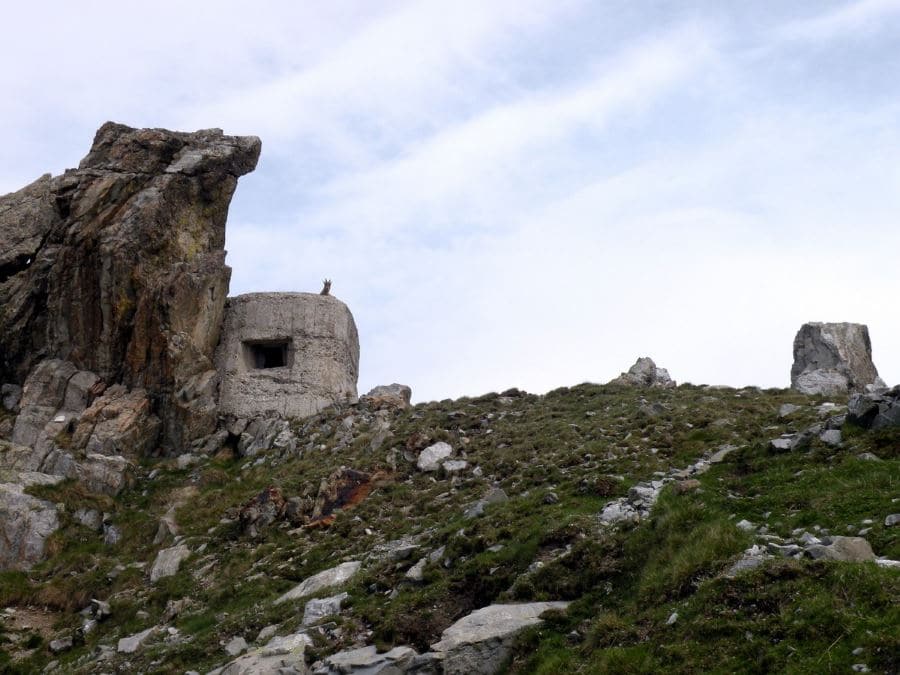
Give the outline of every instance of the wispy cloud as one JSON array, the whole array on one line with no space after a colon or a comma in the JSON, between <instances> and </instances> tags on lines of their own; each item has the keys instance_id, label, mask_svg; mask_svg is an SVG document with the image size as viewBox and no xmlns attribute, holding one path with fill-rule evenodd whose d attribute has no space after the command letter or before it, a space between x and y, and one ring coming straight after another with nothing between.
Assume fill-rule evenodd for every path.
<instances>
[{"instance_id":1,"label":"wispy cloud","mask_svg":"<svg viewBox=\"0 0 900 675\"><path fill-rule=\"evenodd\" d=\"M551 2L544 0L500 0L488 3L464 0L451 4L432 2L407 2L363 25L357 32L310 63L251 86L238 87L213 100L184 111L184 120L223 119L236 129L252 129L277 142L317 137L316 141L327 145L329 152L345 153L348 159L365 160L352 151L372 145L383 150L399 140L405 141L460 113L460 108L477 106L510 84L494 60L509 46L535 32L547 31L553 20L574 7L575 1ZM355 131L366 138L366 144L347 136ZM450 101L454 107L441 110Z\"/></svg>"},{"instance_id":2,"label":"wispy cloud","mask_svg":"<svg viewBox=\"0 0 900 675\"><path fill-rule=\"evenodd\" d=\"M776 31L779 37L792 40L817 41L829 40L855 34L876 32L885 28L885 21L900 15L900 0L857 0L810 18L797 20L782 26Z\"/></svg>"},{"instance_id":3,"label":"wispy cloud","mask_svg":"<svg viewBox=\"0 0 900 675\"><path fill-rule=\"evenodd\" d=\"M41 173L77 163L99 123L110 118L137 125L196 128L213 126L263 136L263 155L257 171L243 178L233 202L227 237L234 293L256 290L315 290L326 275L356 315L362 338L361 389L392 380L411 383L416 398L440 398L516 385L536 392L577 381L610 379L639 355L650 354L681 380L786 385L793 333L805 319L869 322L878 365L889 382L900 379L900 357L887 349L900 324L893 307L900 276L894 255L900 246L900 174L895 157L900 137L900 46L890 40L900 0L813 3L693 1L689 4L521 0L443 2L335 0L324 5L273 0L249 10L237 0L221 0L214 15L203 5L160 0L152 13L124 4L94 0L55 8L55 22L46 22L44 8L20 3L4 15L12 29L0 45L0 58L19 67L0 70L0 126L5 138L0 188L16 189Z\"/></svg>"},{"instance_id":4,"label":"wispy cloud","mask_svg":"<svg viewBox=\"0 0 900 675\"><path fill-rule=\"evenodd\" d=\"M532 210L534 200L557 188L546 183L560 150L578 142L577 136L597 139L617 117L640 115L714 58L713 36L697 25L677 29L660 38L642 42L601 63L584 64L584 72L573 76L573 81L547 90L524 92L514 100L488 108L462 123L451 125L414 144L401 155L372 165L361 171L344 173L315 193L323 205L305 225L324 231L347 229L383 232L404 230L408 236L420 237L437 228L451 236L478 227L503 228L513 224L520 214Z\"/></svg>"}]
</instances>

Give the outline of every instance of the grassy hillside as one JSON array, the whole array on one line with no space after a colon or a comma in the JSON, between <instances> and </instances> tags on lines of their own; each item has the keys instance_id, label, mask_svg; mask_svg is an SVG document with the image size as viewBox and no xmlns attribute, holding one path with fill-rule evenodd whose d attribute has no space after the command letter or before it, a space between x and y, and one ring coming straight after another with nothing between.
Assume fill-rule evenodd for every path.
<instances>
[{"instance_id":1,"label":"grassy hillside","mask_svg":"<svg viewBox=\"0 0 900 675\"><path fill-rule=\"evenodd\" d=\"M875 672L900 672L900 570L860 563L774 557L755 569L736 575L725 574L750 546L809 533L865 536L877 555L900 560L900 527L884 527L885 515L900 512L900 431L869 433L845 427L843 445L834 448L816 440L800 452L772 453L767 442L785 432L802 430L836 412L820 400L788 391L685 386L661 391L585 384L536 396L516 392L423 404L401 411L345 407L293 424L299 444L294 452L271 451L246 459L225 451L180 470L174 460L148 460L139 468L134 487L116 499L91 497L71 483L30 489L35 494L65 504L64 527L52 538L52 557L29 573L0 574L0 607L42 612L46 626L0 633L0 672L38 672L53 659L61 672L203 672L230 660L222 646L237 635L253 643L261 629L275 625L280 635L299 627L304 604L272 601L304 578L346 560L363 560L363 570L344 589L350 594L340 614L315 629L311 659L358 644L409 645L424 652L455 619L493 602L572 599L570 609L523 635L508 670L515 673L847 672L857 663ZM736 448L688 484L667 483L649 517L636 524L605 527L597 516L609 501L626 495L631 487L693 464L727 444ZM341 466L371 475L355 504L307 526L322 484ZM174 545L171 533L155 544L160 518L170 510L191 553L177 574L151 584L146 577L159 549ZM301 513L248 531L240 519L240 507L272 486ZM81 627L91 597L109 601L112 613L59 656L49 652L48 641ZM469 465L457 473L419 471L415 464L419 450L443 440ZM78 508L102 511L122 537L115 545L75 519ZM115 654L116 640L153 626L162 627L136 654ZM496 487L509 499L485 505L482 516L467 517L466 510ZM425 557L420 581L407 578L407 571ZM777 414L785 402L802 406L786 418ZM753 532L736 526L743 519L756 526Z\"/></svg>"}]
</instances>

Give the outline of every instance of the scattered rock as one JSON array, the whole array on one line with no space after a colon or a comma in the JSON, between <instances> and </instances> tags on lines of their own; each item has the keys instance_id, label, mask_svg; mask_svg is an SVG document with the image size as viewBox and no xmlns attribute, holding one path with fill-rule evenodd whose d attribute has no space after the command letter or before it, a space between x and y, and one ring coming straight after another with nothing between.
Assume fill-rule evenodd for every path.
<instances>
[{"instance_id":1,"label":"scattered rock","mask_svg":"<svg viewBox=\"0 0 900 675\"><path fill-rule=\"evenodd\" d=\"M892 527L896 525L900 524L900 513L895 514L891 514L886 517L884 521L885 527Z\"/></svg>"},{"instance_id":2,"label":"scattered rock","mask_svg":"<svg viewBox=\"0 0 900 675\"><path fill-rule=\"evenodd\" d=\"M423 581L424 577L424 571L428 561L428 558L423 558L406 572L405 577L408 580L418 583Z\"/></svg>"},{"instance_id":3,"label":"scattered rock","mask_svg":"<svg viewBox=\"0 0 900 675\"><path fill-rule=\"evenodd\" d=\"M858 426L868 429L878 429L896 426L900 426L900 385L888 390L853 395L849 398L847 421Z\"/></svg>"},{"instance_id":4,"label":"scattered rock","mask_svg":"<svg viewBox=\"0 0 900 675\"><path fill-rule=\"evenodd\" d=\"M446 460L441 465L445 473L450 474L457 473L464 470L468 467L468 462L465 460Z\"/></svg>"},{"instance_id":5,"label":"scattered rock","mask_svg":"<svg viewBox=\"0 0 900 675\"><path fill-rule=\"evenodd\" d=\"M254 642L258 644L266 641L273 637L277 632L278 626L273 624L274 625L269 625L261 629Z\"/></svg>"},{"instance_id":6,"label":"scattered rock","mask_svg":"<svg viewBox=\"0 0 900 675\"><path fill-rule=\"evenodd\" d=\"M157 628L154 626L131 636L122 638L118 641L117 650L120 653L130 654L137 652L144 642L156 632Z\"/></svg>"},{"instance_id":7,"label":"scattered rock","mask_svg":"<svg viewBox=\"0 0 900 675\"><path fill-rule=\"evenodd\" d=\"M868 542L860 537L850 537L836 536L831 538L831 543L827 545L819 544L814 544L806 548L807 555L815 559L821 559L852 562L870 561L875 560L875 556Z\"/></svg>"},{"instance_id":8,"label":"scattered rock","mask_svg":"<svg viewBox=\"0 0 900 675\"><path fill-rule=\"evenodd\" d=\"M443 654L443 672L447 675L492 675L501 669L509 655L515 636L525 628L541 623L540 615L549 610L565 611L569 602L537 602L524 604L500 604L484 607L459 620L444 631L439 642L431 646L434 651Z\"/></svg>"},{"instance_id":9,"label":"scattered rock","mask_svg":"<svg viewBox=\"0 0 900 675\"><path fill-rule=\"evenodd\" d=\"M244 637L236 636L225 645L224 649L229 656L235 657L248 649L248 645Z\"/></svg>"},{"instance_id":10,"label":"scattered rock","mask_svg":"<svg viewBox=\"0 0 900 675\"><path fill-rule=\"evenodd\" d=\"M296 447L296 439L291 431L287 420L276 417L269 418L265 417L258 417L248 422L239 436L237 447L238 455L242 457L252 457L260 453L277 447L288 452L293 452Z\"/></svg>"},{"instance_id":11,"label":"scattered rock","mask_svg":"<svg viewBox=\"0 0 900 675\"><path fill-rule=\"evenodd\" d=\"M829 429L824 431L819 435L819 439L826 444L833 447L839 447L842 442L842 435L840 430L834 429Z\"/></svg>"},{"instance_id":12,"label":"scattered rock","mask_svg":"<svg viewBox=\"0 0 900 675\"><path fill-rule=\"evenodd\" d=\"M802 409L802 407L794 404L787 403L780 406L778 413L778 418L785 418L790 416L794 413Z\"/></svg>"},{"instance_id":13,"label":"scattered rock","mask_svg":"<svg viewBox=\"0 0 900 675\"><path fill-rule=\"evenodd\" d=\"M349 561L335 567L321 572L308 578L275 600L276 605L291 600L299 599L313 594L330 587L341 585L353 577L361 569L361 561Z\"/></svg>"},{"instance_id":14,"label":"scattered rock","mask_svg":"<svg viewBox=\"0 0 900 675\"><path fill-rule=\"evenodd\" d=\"M218 671L212 671L211 675L305 675L309 672L305 663L305 649L312 645L312 639L303 631L295 634L281 637L274 637L264 646L237 658Z\"/></svg>"},{"instance_id":15,"label":"scattered rock","mask_svg":"<svg viewBox=\"0 0 900 675\"><path fill-rule=\"evenodd\" d=\"M742 557L733 564L723 575L731 579L744 572L754 569L758 567L771 557L762 546L754 544L743 553Z\"/></svg>"},{"instance_id":16,"label":"scattered rock","mask_svg":"<svg viewBox=\"0 0 900 675\"><path fill-rule=\"evenodd\" d=\"M302 621L302 625L306 626L311 625L327 617L336 615L340 613L342 603L349 595L345 592L334 596L318 599L312 599L306 603Z\"/></svg>"},{"instance_id":17,"label":"scattered rock","mask_svg":"<svg viewBox=\"0 0 900 675\"><path fill-rule=\"evenodd\" d=\"M169 548L163 549L159 551L150 571L150 581L155 582L162 578L175 575L179 570L181 563L190 556L190 550L186 545L182 544Z\"/></svg>"},{"instance_id":18,"label":"scattered rock","mask_svg":"<svg viewBox=\"0 0 900 675\"><path fill-rule=\"evenodd\" d=\"M645 387L672 388L677 385L670 377L666 369L657 367L653 360L648 357L640 357L630 369L608 383L612 385L638 386Z\"/></svg>"},{"instance_id":19,"label":"scattered rock","mask_svg":"<svg viewBox=\"0 0 900 675\"><path fill-rule=\"evenodd\" d=\"M618 523L635 523L648 516L660 493L665 481L653 481L651 482L641 482L630 488L626 497L620 498L606 504L599 516L601 524L611 525Z\"/></svg>"},{"instance_id":20,"label":"scattered rock","mask_svg":"<svg viewBox=\"0 0 900 675\"><path fill-rule=\"evenodd\" d=\"M403 409L410 406L411 396L411 388L406 385L394 383L395 384L377 386L368 392L361 400L367 403L374 408L390 408Z\"/></svg>"},{"instance_id":21,"label":"scattered rock","mask_svg":"<svg viewBox=\"0 0 900 675\"><path fill-rule=\"evenodd\" d=\"M842 395L866 391L866 387L880 382L877 371L872 361L870 340L867 327L861 324L847 323L813 323L804 324L798 332L794 341L794 361L791 372L791 387L805 394Z\"/></svg>"},{"instance_id":22,"label":"scattered rock","mask_svg":"<svg viewBox=\"0 0 900 675\"><path fill-rule=\"evenodd\" d=\"M719 448L708 460L710 464L715 464L723 462L728 455L737 449L737 446L726 445Z\"/></svg>"},{"instance_id":23,"label":"scattered rock","mask_svg":"<svg viewBox=\"0 0 900 675\"><path fill-rule=\"evenodd\" d=\"M49 644L49 648L52 653L57 654L73 649L73 640L71 636L53 640Z\"/></svg>"},{"instance_id":24,"label":"scattered rock","mask_svg":"<svg viewBox=\"0 0 900 675\"><path fill-rule=\"evenodd\" d=\"M501 487L491 487L484 497L467 508L464 513L464 517L468 519L479 517L483 515L485 507L492 504L503 503L508 501L508 497Z\"/></svg>"},{"instance_id":25,"label":"scattered rock","mask_svg":"<svg viewBox=\"0 0 900 675\"><path fill-rule=\"evenodd\" d=\"M239 519L242 532L247 535L255 538L268 526L277 520L285 510L285 500L281 492L278 488L270 486L259 493L240 508Z\"/></svg>"},{"instance_id":26,"label":"scattered rock","mask_svg":"<svg viewBox=\"0 0 900 675\"><path fill-rule=\"evenodd\" d=\"M451 446L448 443L440 441L424 449L420 454L417 461L417 466L419 470L427 472L437 471L441 467L441 462L451 456L453 451Z\"/></svg>"},{"instance_id":27,"label":"scattered rock","mask_svg":"<svg viewBox=\"0 0 900 675\"><path fill-rule=\"evenodd\" d=\"M412 672L408 667L418 654L412 648L405 646L395 647L389 651L379 654L375 646L367 646L340 652L324 658L322 667L313 671L318 675L342 675L347 674L370 675L391 675Z\"/></svg>"},{"instance_id":28,"label":"scattered rock","mask_svg":"<svg viewBox=\"0 0 900 675\"><path fill-rule=\"evenodd\" d=\"M11 483L0 483L0 571L15 570L27 570L44 558L46 541L58 528L60 524L55 505L47 501L35 498L25 493L23 485Z\"/></svg>"},{"instance_id":29,"label":"scattered rock","mask_svg":"<svg viewBox=\"0 0 900 675\"><path fill-rule=\"evenodd\" d=\"M780 453L801 450L809 446L809 445L815 434L809 431L805 431L800 433L784 434L780 438L774 439L769 442L768 446L771 451Z\"/></svg>"}]
</instances>

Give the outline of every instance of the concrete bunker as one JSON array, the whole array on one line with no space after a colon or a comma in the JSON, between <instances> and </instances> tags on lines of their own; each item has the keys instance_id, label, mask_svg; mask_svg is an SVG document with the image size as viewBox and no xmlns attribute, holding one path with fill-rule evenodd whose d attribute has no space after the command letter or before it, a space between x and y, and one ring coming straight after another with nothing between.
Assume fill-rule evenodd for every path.
<instances>
[{"instance_id":1,"label":"concrete bunker","mask_svg":"<svg viewBox=\"0 0 900 675\"><path fill-rule=\"evenodd\" d=\"M268 415L287 417L303 417L311 415L336 402L356 401L359 354L358 334L353 317L346 305L333 296L307 293L252 293L230 298L226 301L221 339L216 354L216 365L220 379L219 406L221 414L244 418Z\"/></svg>"}]
</instances>

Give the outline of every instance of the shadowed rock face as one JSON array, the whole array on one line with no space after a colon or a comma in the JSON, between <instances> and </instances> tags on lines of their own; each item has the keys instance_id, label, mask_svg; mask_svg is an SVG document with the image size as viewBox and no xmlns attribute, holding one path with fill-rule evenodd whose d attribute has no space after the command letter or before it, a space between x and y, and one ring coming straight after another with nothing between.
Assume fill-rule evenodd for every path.
<instances>
[{"instance_id":1,"label":"shadowed rock face","mask_svg":"<svg viewBox=\"0 0 900 675\"><path fill-rule=\"evenodd\" d=\"M215 430L213 353L218 340L230 275L224 260L225 222L238 177L254 170L262 145L257 137L226 137L219 129L184 133L155 129L135 129L108 122L98 130L91 150L78 167L56 177L44 176L20 191L0 197L0 382L20 384L42 359L61 358L107 382L146 389L163 424L162 444L175 449Z\"/></svg>"},{"instance_id":2,"label":"shadowed rock face","mask_svg":"<svg viewBox=\"0 0 900 675\"><path fill-rule=\"evenodd\" d=\"M814 322L804 324L796 335L793 346L794 360L791 372L792 388L806 394L839 395L864 392L869 385L883 386L872 359L872 349L868 330L865 325L852 323L824 323Z\"/></svg>"}]
</instances>

